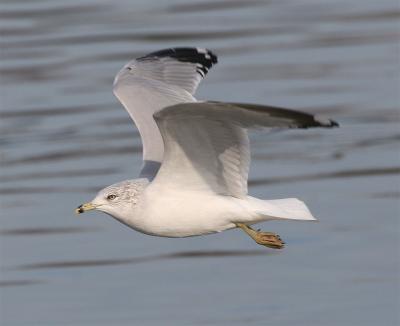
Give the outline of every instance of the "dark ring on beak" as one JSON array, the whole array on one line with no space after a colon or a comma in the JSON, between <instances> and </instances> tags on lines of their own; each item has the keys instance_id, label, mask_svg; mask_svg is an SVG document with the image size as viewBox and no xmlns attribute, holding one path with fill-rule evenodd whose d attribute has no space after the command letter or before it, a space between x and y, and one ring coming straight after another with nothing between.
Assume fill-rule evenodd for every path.
<instances>
[{"instance_id":1,"label":"dark ring on beak","mask_svg":"<svg viewBox=\"0 0 400 326\"><path fill-rule=\"evenodd\" d=\"M84 212L84 209L81 207L84 205L81 205L77 207L76 212L80 214Z\"/></svg>"},{"instance_id":2,"label":"dark ring on beak","mask_svg":"<svg viewBox=\"0 0 400 326\"><path fill-rule=\"evenodd\" d=\"M75 209L75 213L78 214L84 213L84 212L96 209L96 206L94 205L90 202L83 204L79 206Z\"/></svg>"}]
</instances>

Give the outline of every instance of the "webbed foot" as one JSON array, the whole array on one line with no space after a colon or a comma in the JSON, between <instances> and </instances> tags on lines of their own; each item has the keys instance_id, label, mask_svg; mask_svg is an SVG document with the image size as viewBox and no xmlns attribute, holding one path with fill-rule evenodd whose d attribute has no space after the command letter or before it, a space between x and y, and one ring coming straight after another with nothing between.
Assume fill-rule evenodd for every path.
<instances>
[{"instance_id":1,"label":"webbed foot","mask_svg":"<svg viewBox=\"0 0 400 326\"><path fill-rule=\"evenodd\" d=\"M236 226L240 228L250 236L257 244L265 246L270 248L277 249L281 249L283 248L285 244L282 240L279 235L271 232L264 232L259 230L257 231L253 229L249 226L243 223L236 223Z\"/></svg>"}]
</instances>

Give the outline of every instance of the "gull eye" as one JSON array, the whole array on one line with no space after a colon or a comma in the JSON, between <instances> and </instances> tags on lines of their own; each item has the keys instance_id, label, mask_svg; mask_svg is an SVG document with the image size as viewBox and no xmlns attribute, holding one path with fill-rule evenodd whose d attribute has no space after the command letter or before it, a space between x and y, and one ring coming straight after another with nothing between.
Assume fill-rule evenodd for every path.
<instances>
[{"instance_id":1,"label":"gull eye","mask_svg":"<svg viewBox=\"0 0 400 326\"><path fill-rule=\"evenodd\" d=\"M107 200L114 200L117 196L113 194L111 194L107 196Z\"/></svg>"}]
</instances>

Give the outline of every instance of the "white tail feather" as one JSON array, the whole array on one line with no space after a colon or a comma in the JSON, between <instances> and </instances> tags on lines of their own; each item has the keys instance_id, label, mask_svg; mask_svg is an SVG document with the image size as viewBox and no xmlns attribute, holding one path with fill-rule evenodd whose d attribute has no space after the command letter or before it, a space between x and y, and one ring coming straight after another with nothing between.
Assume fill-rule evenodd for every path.
<instances>
[{"instance_id":1,"label":"white tail feather","mask_svg":"<svg viewBox=\"0 0 400 326\"><path fill-rule=\"evenodd\" d=\"M265 218L265 220L274 219L279 219L302 220L313 221L317 219L311 214L305 203L296 198L287 198L289 199L267 200L257 200L258 208L257 212Z\"/></svg>"}]
</instances>

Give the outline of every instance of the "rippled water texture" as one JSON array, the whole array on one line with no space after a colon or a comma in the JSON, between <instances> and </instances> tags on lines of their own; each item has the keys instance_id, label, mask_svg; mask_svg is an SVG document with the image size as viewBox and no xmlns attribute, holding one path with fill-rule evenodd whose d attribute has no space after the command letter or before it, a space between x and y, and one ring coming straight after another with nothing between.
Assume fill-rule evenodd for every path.
<instances>
[{"instance_id":1,"label":"rippled water texture","mask_svg":"<svg viewBox=\"0 0 400 326\"><path fill-rule=\"evenodd\" d=\"M313 325L397 325L399 321L399 221L400 205L399 50L400 10L398 0L352 0L322 1L310 0L152 1L104 0L38 1L6 0L0 4L1 55L0 224L1 263L0 278L0 325L13 325ZM340 122L339 129L278 132L270 137L260 133L252 135L253 153L250 193L261 198L299 197L307 202L321 223L272 222L261 227L280 234L287 243L285 251L274 251L259 247L240 231L187 239L167 239L151 237L134 232L101 213L74 216L73 208L92 198L97 190L108 184L135 176L141 165L141 145L138 133L111 90L114 76L121 66L131 59L151 51L172 46L198 46L210 48L219 55L219 63L210 73L196 95L200 98L259 103L295 108L328 116Z\"/></svg>"}]
</instances>

